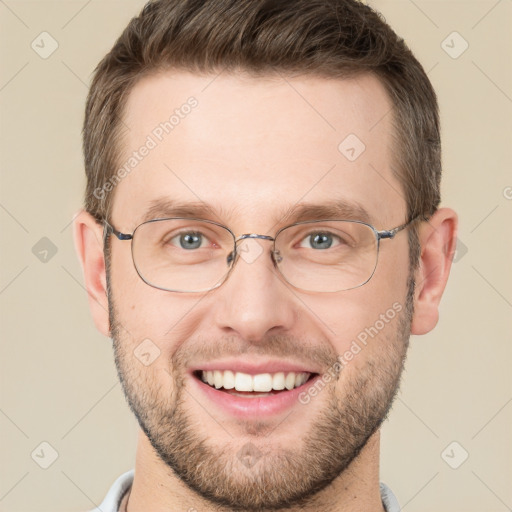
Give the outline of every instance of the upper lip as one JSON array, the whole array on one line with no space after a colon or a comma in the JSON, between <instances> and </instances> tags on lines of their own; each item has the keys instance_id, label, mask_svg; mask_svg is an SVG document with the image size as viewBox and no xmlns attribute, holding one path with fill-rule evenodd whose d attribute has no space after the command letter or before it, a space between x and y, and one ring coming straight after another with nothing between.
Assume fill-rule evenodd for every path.
<instances>
[{"instance_id":1,"label":"upper lip","mask_svg":"<svg viewBox=\"0 0 512 512\"><path fill-rule=\"evenodd\" d=\"M190 373L194 373L200 371L210 371L217 370L221 371L230 370L235 373L238 372L252 375L268 373L288 372L302 373L320 373L319 369L310 365L283 360L272 359L258 362L239 359L227 359L223 360L219 360L206 362L190 369Z\"/></svg>"}]
</instances>

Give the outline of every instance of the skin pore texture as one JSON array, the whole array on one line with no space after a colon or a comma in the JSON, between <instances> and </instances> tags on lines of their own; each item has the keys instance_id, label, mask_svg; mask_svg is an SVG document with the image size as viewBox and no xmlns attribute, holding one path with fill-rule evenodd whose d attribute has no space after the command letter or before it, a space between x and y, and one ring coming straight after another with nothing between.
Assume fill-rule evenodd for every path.
<instances>
[{"instance_id":1,"label":"skin pore texture","mask_svg":"<svg viewBox=\"0 0 512 512\"><path fill-rule=\"evenodd\" d=\"M108 276L102 250L102 228L84 211L75 220L75 234L96 327L113 341L116 366L128 402L140 425L134 480L127 506L129 512L176 510L219 511L237 510L382 511L379 489L379 429L397 391L411 333L424 334L437 323L437 308L448 276L456 226L456 213L444 207L418 229L422 252L419 268L410 273L407 231L400 232L393 240L382 240L376 272L366 285L348 291L331 293L306 292L293 288L280 277L269 256L270 241L258 240L263 252L253 261L238 260L226 283L207 293L173 293L150 287L136 274L128 242L111 237L111 261ZM169 70L142 78L129 95L124 118L123 163L151 137L157 142L131 172L116 185L110 220L119 231L132 234L156 199L212 205L215 215L208 219L227 225L237 236L246 232L273 236L279 228L294 221L283 217L290 208L303 203L322 205L334 200L364 207L376 229L390 229L405 222L408 209L394 172L391 104L380 82L371 75L336 80L317 77L251 77L242 73L204 76ZM336 367L335 376L307 403L296 402L281 413L240 417L230 414L207 396L190 370L210 362L236 359L264 365L268 360L295 363L323 376ZM192 96L198 104L159 140L155 129ZM342 367L334 365L365 329L375 326L383 314L387 320ZM351 133L365 143L365 150L352 162L337 147ZM136 356L136 348L147 339L160 351L152 363L145 366ZM153 211L153 218L166 216L166 211Z\"/></svg>"}]
</instances>

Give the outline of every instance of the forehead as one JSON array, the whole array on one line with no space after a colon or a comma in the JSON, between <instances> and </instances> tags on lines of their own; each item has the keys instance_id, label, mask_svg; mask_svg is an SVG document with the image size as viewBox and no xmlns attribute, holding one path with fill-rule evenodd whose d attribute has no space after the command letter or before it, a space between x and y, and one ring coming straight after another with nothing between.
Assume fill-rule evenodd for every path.
<instances>
[{"instance_id":1,"label":"forehead","mask_svg":"<svg viewBox=\"0 0 512 512\"><path fill-rule=\"evenodd\" d=\"M281 75L254 77L239 73L199 75L185 72L167 71L140 79L127 99L123 120L125 127L119 169L125 169L115 186L112 219L125 229L131 229L144 220L172 213L172 203L204 205L198 212L243 230L269 227L293 219L284 212L306 203L311 206L342 204L342 211L363 212L378 227L389 222L402 221L406 210L401 188L392 171L393 151L391 102L379 80L368 74L348 79L330 79L313 76L292 77Z\"/></svg>"}]
</instances>

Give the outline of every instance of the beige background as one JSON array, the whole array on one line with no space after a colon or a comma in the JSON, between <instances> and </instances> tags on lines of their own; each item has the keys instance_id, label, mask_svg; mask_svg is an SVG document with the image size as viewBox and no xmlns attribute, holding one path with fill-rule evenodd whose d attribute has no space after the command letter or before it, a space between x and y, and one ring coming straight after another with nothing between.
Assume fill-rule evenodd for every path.
<instances>
[{"instance_id":1,"label":"beige background","mask_svg":"<svg viewBox=\"0 0 512 512\"><path fill-rule=\"evenodd\" d=\"M94 0L42 1L0 0L0 47L1 171L0 220L3 246L0 273L1 334L0 459L0 511L84 511L100 503L115 478L133 466L136 426L122 395L113 364L110 341L96 332L90 318L81 273L72 245L70 220L81 203L84 184L80 135L85 96L93 68L143 2ZM405 512L500 512L512 509L512 359L511 318L512 306L511 237L512 203L511 145L512 105L511 38L512 0L455 1L397 0L372 3L405 39L428 71L439 96L443 125L444 165L443 204L455 208L460 214L459 248L437 328L427 336L413 338L401 392L383 432L381 479L393 488ZM58 42L58 49L45 60L30 47L45 37L45 49L51 48L48 36L37 37L45 30ZM38 464L51 462L52 449L59 457L45 470ZM450 467L461 462L465 450L470 456L457 470ZM455 59L466 40L469 48Z\"/></svg>"}]
</instances>

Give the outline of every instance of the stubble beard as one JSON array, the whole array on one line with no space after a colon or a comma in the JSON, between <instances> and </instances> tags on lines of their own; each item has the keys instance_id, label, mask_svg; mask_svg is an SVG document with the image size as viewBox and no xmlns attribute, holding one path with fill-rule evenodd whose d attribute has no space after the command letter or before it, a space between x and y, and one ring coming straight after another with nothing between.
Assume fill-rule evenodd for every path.
<instances>
[{"instance_id":1,"label":"stubble beard","mask_svg":"<svg viewBox=\"0 0 512 512\"><path fill-rule=\"evenodd\" d=\"M247 436L235 438L223 444L216 444L208 435L208 429L190 413L190 405L199 407L184 384L185 370L176 358L170 373L173 381L172 389L163 389L151 372L137 365L133 355L134 344L122 329L109 286L109 303L111 330L116 366L126 399L140 426L161 460L192 490L218 510L259 511L277 511L298 507L314 509L318 494L346 470L387 416L398 389L407 351L413 310L414 281L409 277L406 305L381 334L369 343L385 344L388 349L383 357L381 352L369 351L364 367L344 381L343 396L337 395L333 381L314 400L325 400L325 405L321 413L311 420L307 434L296 442L293 449L280 447L272 443L272 434L267 423L241 422ZM308 406L304 405L295 416L295 421L303 421L302 416L307 415ZM274 354L272 347L279 342L276 338L268 343L268 355ZM285 422L288 426L293 420L293 412Z\"/></svg>"}]
</instances>

